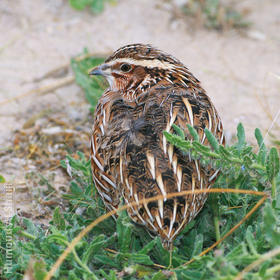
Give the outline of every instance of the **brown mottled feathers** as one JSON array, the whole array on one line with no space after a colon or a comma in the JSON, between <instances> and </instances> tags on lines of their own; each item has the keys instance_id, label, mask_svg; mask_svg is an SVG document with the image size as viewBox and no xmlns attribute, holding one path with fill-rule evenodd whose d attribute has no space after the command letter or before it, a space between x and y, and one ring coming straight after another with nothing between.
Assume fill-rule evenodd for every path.
<instances>
[{"instance_id":1,"label":"brown mottled feathers","mask_svg":"<svg viewBox=\"0 0 280 280\"><path fill-rule=\"evenodd\" d=\"M91 158L94 182L106 206L110 209L117 208L122 198L128 203L159 195L188 190L209 188L215 180L217 172L210 167L201 167L199 160L192 160L175 147L167 142L163 135L163 131L173 132L172 124L176 124L185 131L186 137L191 138L188 133L187 124L194 126L197 130L202 144L208 144L203 129L207 128L218 138L220 143L224 144L223 128L219 117L213 105L198 81L179 61L149 46L141 45L132 45L136 47L123 48L107 59L106 62L128 57L136 61L149 58L163 60L176 66L171 71L163 69L149 69L160 77L164 76L168 79L162 78L137 94L134 99L129 98L121 91L106 91L100 99L95 112L95 119L91 144L92 150ZM163 199L143 205L138 205L128 208L128 213L133 221L144 226L161 237L164 245L168 247L180 231L197 215L207 199L207 194L198 194L185 197L179 197L172 199Z\"/></svg>"}]
</instances>

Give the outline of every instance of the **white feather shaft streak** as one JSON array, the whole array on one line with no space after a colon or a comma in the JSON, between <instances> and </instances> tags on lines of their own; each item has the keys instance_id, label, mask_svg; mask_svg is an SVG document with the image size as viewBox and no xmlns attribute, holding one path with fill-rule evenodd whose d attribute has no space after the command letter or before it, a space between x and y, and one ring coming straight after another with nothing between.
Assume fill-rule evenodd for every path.
<instances>
[{"instance_id":1,"label":"white feather shaft streak","mask_svg":"<svg viewBox=\"0 0 280 280\"><path fill-rule=\"evenodd\" d=\"M153 155L148 152L146 153L148 154L146 154L150 169L149 169L154 180L155 178L155 159Z\"/></svg>"},{"instance_id":2,"label":"white feather shaft streak","mask_svg":"<svg viewBox=\"0 0 280 280\"><path fill-rule=\"evenodd\" d=\"M157 214L156 216L156 220L158 224L158 225L160 228L161 230L162 228L162 224L159 216Z\"/></svg>"},{"instance_id":3,"label":"white feather shaft streak","mask_svg":"<svg viewBox=\"0 0 280 280\"><path fill-rule=\"evenodd\" d=\"M160 199L158 201L159 213L162 220L163 218L163 201L164 200Z\"/></svg>"},{"instance_id":4,"label":"white feather shaft streak","mask_svg":"<svg viewBox=\"0 0 280 280\"><path fill-rule=\"evenodd\" d=\"M93 155L91 156L94 161L97 165L100 170L103 171L104 171L104 169L100 162L98 160L95 156L96 155Z\"/></svg>"},{"instance_id":5,"label":"white feather shaft streak","mask_svg":"<svg viewBox=\"0 0 280 280\"><path fill-rule=\"evenodd\" d=\"M133 194L133 190L131 186L129 184L128 179L125 179L125 184L126 182L127 188L128 188L130 192L130 196L134 195Z\"/></svg>"},{"instance_id":6,"label":"white feather shaft streak","mask_svg":"<svg viewBox=\"0 0 280 280\"><path fill-rule=\"evenodd\" d=\"M91 143L92 151L94 155L96 154L95 143L94 142L94 138L92 134L91 139Z\"/></svg>"},{"instance_id":7,"label":"white feather shaft streak","mask_svg":"<svg viewBox=\"0 0 280 280\"><path fill-rule=\"evenodd\" d=\"M165 186L164 186L161 174L159 174L156 178L157 183L161 191L164 198L165 201L166 199L166 195Z\"/></svg>"},{"instance_id":8,"label":"white feather shaft streak","mask_svg":"<svg viewBox=\"0 0 280 280\"><path fill-rule=\"evenodd\" d=\"M209 178L209 182L211 182L217 175L220 170L218 170L220 169L216 170L214 174Z\"/></svg>"},{"instance_id":9,"label":"white feather shaft streak","mask_svg":"<svg viewBox=\"0 0 280 280\"><path fill-rule=\"evenodd\" d=\"M120 171L120 175L121 183L123 183L123 176L122 163L122 157L120 157L120 163L119 161Z\"/></svg>"},{"instance_id":10,"label":"white feather shaft streak","mask_svg":"<svg viewBox=\"0 0 280 280\"><path fill-rule=\"evenodd\" d=\"M196 159L195 162L196 170L198 175L198 179L200 182L200 171L198 166L198 162Z\"/></svg>"},{"instance_id":11,"label":"white feather shaft streak","mask_svg":"<svg viewBox=\"0 0 280 280\"><path fill-rule=\"evenodd\" d=\"M194 125L193 114L192 108L187 98L182 97L182 99L187 109L188 114L191 126L192 126Z\"/></svg>"},{"instance_id":12,"label":"white feather shaft streak","mask_svg":"<svg viewBox=\"0 0 280 280\"><path fill-rule=\"evenodd\" d=\"M210 114L209 111L207 111L208 115L209 123L208 128L210 132L212 129L212 119Z\"/></svg>"},{"instance_id":13,"label":"white feather shaft streak","mask_svg":"<svg viewBox=\"0 0 280 280\"><path fill-rule=\"evenodd\" d=\"M168 155L170 163L172 163L174 148L174 146L170 144L169 143L168 151Z\"/></svg>"},{"instance_id":14,"label":"white feather shaft streak","mask_svg":"<svg viewBox=\"0 0 280 280\"><path fill-rule=\"evenodd\" d=\"M101 174L101 177L106 181L114 188L116 189L117 187L115 183L113 181L103 174Z\"/></svg>"},{"instance_id":15,"label":"white feather shaft streak","mask_svg":"<svg viewBox=\"0 0 280 280\"><path fill-rule=\"evenodd\" d=\"M93 175L93 180L94 178L95 183L98 183L96 185L100 186L102 188L107 192L110 192L110 190L99 181L96 177L96 176Z\"/></svg>"},{"instance_id":16,"label":"white feather shaft streak","mask_svg":"<svg viewBox=\"0 0 280 280\"><path fill-rule=\"evenodd\" d=\"M178 192L182 191L181 190L182 180L182 170L180 166L178 166L177 171L177 182Z\"/></svg>"},{"instance_id":17,"label":"white feather shaft streak","mask_svg":"<svg viewBox=\"0 0 280 280\"><path fill-rule=\"evenodd\" d=\"M147 205L147 203L144 203L144 207L152 223L154 220L154 218L151 213Z\"/></svg>"},{"instance_id":18,"label":"white feather shaft streak","mask_svg":"<svg viewBox=\"0 0 280 280\"><path fill-rule=\"evenodd\" d=\"M169 239L173 228L174 223L176 219L177 211L177 200L174 200L173 215L171 220L170 225L168 236Z\"/></svg>"}]
</instances>

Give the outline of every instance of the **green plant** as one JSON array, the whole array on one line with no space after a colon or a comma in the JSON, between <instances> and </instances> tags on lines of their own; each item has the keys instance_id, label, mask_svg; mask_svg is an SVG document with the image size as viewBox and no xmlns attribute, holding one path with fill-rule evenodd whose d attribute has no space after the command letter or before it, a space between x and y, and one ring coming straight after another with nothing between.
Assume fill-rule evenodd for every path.
<instances>
[{"instance_id":1,"label":"green plant","mask_svg":"<svg viewBox=\"0 0 280 280\"><path fill-rule=\"evenodd\" d=\"M103 92L106 86L106 84L104 80L103 81L95 77L90 77L88 74L88 70L93 67L102 63L105 59L106 58L98 57L87 57L87 58L80 60L75 58L71 60L71 66L75 74L76 83L80 86L82 87L85 92L85 96L87 100L91 106L91 111L93 112L99 98ZM87 56L88 52L86 48L84 51L84 55Z\"/></svg>"},{"instance_id":2,"label":"green plant","mask_svg":"<svg viewBox=\"0 0 280 280\"><path fill-rule=\"evenodd\" d=\"M204 130L211 146L207 147L197 141L196 130L188 126L193 139L186 139L180 128L173 126L175 134L164 133L168 140L188 155L221 170L220 176L213 187L263 191L271 196L262 208L258 210L216 249L201 257L196 257L242 219L257 202L256 196L226 193L210 194L205 206L195 220L191 222L175 240L171 260L172 267L169 267L170 254L162 246L158 238L153 239L144 229L131 223L125 211L120 213L116 221L111 217L94 227L90 233L81 239L75 249L66 259L56 273L54 279L165 279L235 279L242 270L254 263L254 268L245 274L244 279L279 279L280 263L280 188L279 157L275 148L270 149L264 145L260 130L256 129L255 134L258 144L257 151L246 142L244 128L240 123L237 130L238 142L231 146L221 147L209 131ZM47 227L25 218L13 217L9 224L0 223L0 269L2 269L2 279L21 279L30 262L36 279L42 279L72 240L87 226L106 212L103 203L97 195L91 178L90 161L78 151L76 155L69 155L61 162L61 166L71 174L70 191L64 194L63 199L64 208L56 207L53 211L53 216ZM98 80L91 82L88 78L87 70L99 62L94 57L79 61L72 61L77 81L88 93L87 98L91 100L93 106L102 90L97 85L104 85ZM11 231L13 235L13 260L10 274L5 274L7 233ZM196 261L188 265L184 264L194 256Z\"/></svg>"},{"instance_id":3,"label":"green plant","mask_svg":"<svg viewBox=\"0 0 280 280\"><path fill-rule=\"evenodd\" d=\"M190 0L185 3L181 8L183 12L186 16L196 17L200 19L207 28L220 30L231 27L236 28L243 28L249 26L249 22L244 19L245 13L242 13L236 10L233 3L225 3L225 1L217 0L202 0L198 1L194 0Z\"/></svg>"},{"instance_id":4,"label":"green plant","mask_svg":"<svg viewBox=\"0 0 280 280\"><path fill-rule=\"evenodd\" d=\"M69 0L69 3L71 7L77 10L83 10L88 7L89 7L94 14L98 14L104 11L105 5L106 2L115 3L115 1L113 0Z\"/></svg>"}]
</instances>

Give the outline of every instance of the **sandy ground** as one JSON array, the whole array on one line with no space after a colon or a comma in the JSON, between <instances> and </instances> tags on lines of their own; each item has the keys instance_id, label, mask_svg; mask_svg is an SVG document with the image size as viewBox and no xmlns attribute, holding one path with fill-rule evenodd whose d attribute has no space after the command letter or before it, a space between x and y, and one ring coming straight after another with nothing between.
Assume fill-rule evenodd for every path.
<instances>
[{"instance_id":1,"label":"sandy ground","mask_svg":"<svg viewBox=\"0 0 280 280\"><path fill-rule=\"evenodd\" d=\"M95 16L89 12L77 12L68 5L68 1L58 0L21 0L15 1L1 0L0 5L0 146L2 150L13 146L14 131L22 128L26 121L46 108L59 112L74 110L69 116L88 113L88 107L84 105L83 93L77 85L73 84L45 94L34 93L14 101L5 101L36 88L54 83L61 77L51 77L36 82L36 80L52 69L68 63L70 58L82 52L84 47L95 53L109 53L117 48L129 43L149 43L171 53L185 63L189 68L201 81L219 112L223 121L228 138L234 133L237 125L240 121L244 124L249 139L253 139L253 131L258 126L265 134L280 107L280 0L252 0L242 1L241 8L247 8L250 12L248 19L253 23L249 29L241 33L234 30L220 33L190 26L182 19L176 19L170 12L169 6L159 0L121 0L116 6L108 5L102 14ZM25 159L18 159L11 162L7 154L5 160L0 161L0 173L8 180L16 182L22 181L27 170L22 167ZM272 130L280 139L280 117ZM63 73L69 76L73 73Z\"/></svg>"}]
</instances>

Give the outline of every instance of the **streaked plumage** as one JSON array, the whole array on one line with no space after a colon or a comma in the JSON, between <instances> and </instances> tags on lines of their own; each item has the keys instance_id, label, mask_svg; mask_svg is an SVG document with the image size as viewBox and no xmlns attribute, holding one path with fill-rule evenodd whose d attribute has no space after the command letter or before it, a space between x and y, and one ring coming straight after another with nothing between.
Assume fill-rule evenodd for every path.
<instances>
[{"instance_id":1,"label":"streaked plumage","mask_svg":"<svg viewBox=\"0 0 280 280\"><path fill-rule=\"evenodd\" d=\"M201 167L199 160L192 160L187 156L183 155L177 148L167 142L163 135L163 131L173 132L172 124L176 124L184 130L187 138L191 137L188 132L187 124L194 126L197 130L202 143L207 144L207 139L204 133L204 128L208 128L218 138L220 143L224 145L224 138L222 124L215 108L198 81L181 62L169 55L148 45L135 44L123 47L118 50L106 60L104 64L91 70L89 74L102 75L108 80L110 87L104 93L100 99L96 109L91 144L92 149L91 158L94 182L107 208L112 209L117 208L123 196L125 202L129 203L161 194L165 196L169 193L195 189L207 189L214 183L217 173L210 167ZM168 247L181 230L199 213L207 197L206 193L192 196L161 200L142 205L137 205L128 209L128 213L133 221L144 226L161 237L163 244Z\"/></svg>"}]
</instances>

